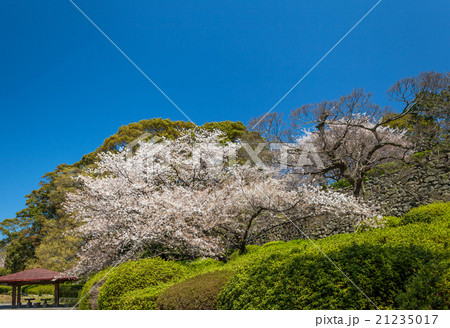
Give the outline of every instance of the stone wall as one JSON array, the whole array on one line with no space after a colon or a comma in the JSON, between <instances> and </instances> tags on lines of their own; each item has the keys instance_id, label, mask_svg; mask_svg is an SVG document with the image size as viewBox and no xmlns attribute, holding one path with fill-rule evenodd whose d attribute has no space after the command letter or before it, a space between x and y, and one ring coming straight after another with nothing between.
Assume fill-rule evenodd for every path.
<instances>
[{"instance_id":1,"label":"stone wall","mask_svg":"<svg viewBox=\"0 0 450 328\"><path fill-rule=\"evenodd\" d=\"M332 213L329 215L323 215L305 220L297 219L294 214L290 213L289 218L284 224L273 230L256 241L255 243L261 245L269 242L282 240L285 241L310 238L311 239L320 239L338 234L355 232L357 226L360 222L351 217L344 215L336 215Z\"/></svg>"},{"instance_id":2,"label":"stone wall","mask_svg":"<svg viewBox=\"0 0 450 328\"><path fill-rule=\"evenodd\" d=\"M416 159L406 164L386 165L371 174L369 179L365 183L365 192L364 197L366 201L380 207L383 214L388 215L400 216L415 207L439 201L450 201L450 167L449 154L440 155L429 158ZM282 240L305 239L304 233L312 239L318 239L341 233L353 233L359 223L349 217L332 215L320 217L316 217L306 221L296 219L294 214L291 218L304 234L299 231L290 221L274 230L269 234L260 238L256 243L261 244L272 241ZM339 190L352 195L351 188Z\"/></svg>"},{"instance_id":3,"label":"stone wall","mask_svg":"<svg viewBox=\"0 0 450 328\"><path fill-rule=\"evenodd\" d=\"M384 172L384 174L377 176L372 176L366 183L365 187L366 191L365 196L367 200L380 204L384 214L399 216L417 206L432 203L438 201L450 201L450 184L449 175L450 167L449 154L440 154L432 157L417 159L391 172Z\"/></svg>"}]
</instances>

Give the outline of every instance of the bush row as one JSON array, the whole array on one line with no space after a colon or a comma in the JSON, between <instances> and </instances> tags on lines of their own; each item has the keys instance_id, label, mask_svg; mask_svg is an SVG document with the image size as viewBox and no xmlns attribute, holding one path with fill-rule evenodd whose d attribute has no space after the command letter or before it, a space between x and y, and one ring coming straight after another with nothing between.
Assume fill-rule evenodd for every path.
<instances>
[{"instance_id":1,"label":"bush row","mask_svg":"<svg viewBox=\"0 0 450 328\"><path fill-rule=\"evenodd\" d=\"M31 295L54 295L54 289L55 289L54 285L28 285L23 287L22 292ZM77 298L80 290L84 286L80 284L67 283L63 283L65 284L60 284L59 289L60 293L60 297L69 298Z\"/></svg>"},{"instance_id":2,"label":"bush row","mask_svg":"<svg viewBox=\"0 0 450 328\"><path fill-rule=\"evenodd\" d=\"M219 296L219 308L224 309L368 309L377 307L387 309L447 309L450 303L449 270L449 252L448 248L450 226L448 218L450 209L448 204L433 204L415 209L398 219L395 227L374 230L357 234L339 235L313 242L333 261L334 265L309 241L295 241L287 243L278 243L251 255L253 262L245 264L231 279ZM342 274L345 273L351 281Z\"/></svg>"},{"instance_id":3,"label":"bush row","mask_svg":"<svg viewBox=\"0 0 450 328\"><path fill-rule=\"evenodd\" d=\"M122 295L138 290L168 283L179 278L187 274L187 269L181 264L176 262L163 260L159 258L154 259L131 261L122 264L111 271L102 287L100 289L98 300L99 309L120 309Z\"/></svg>"}]
</instances>

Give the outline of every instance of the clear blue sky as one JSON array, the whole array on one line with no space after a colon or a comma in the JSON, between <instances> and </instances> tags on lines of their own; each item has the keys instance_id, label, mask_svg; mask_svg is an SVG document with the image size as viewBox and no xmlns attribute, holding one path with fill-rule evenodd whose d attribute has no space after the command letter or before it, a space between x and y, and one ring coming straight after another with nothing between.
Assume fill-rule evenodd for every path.
<instances>
[{"instance_id":1,"label":"clear blue sky","mask_svg":"<svg viewBox=\"0 0 450 328\"><path fill-rule=\"evenodd\" d=\"M239 120L244 122L267 111L297 81L375 4L377 0L339 1L333 0L297 1L213 1L209 0L184 1L115 1L73 0L77 5L199 125L207 121ZM180 120L185 119L79 12L69 1L1 0L0 5L0 102L3 142L0 152L0 220L14 215L24 204L24 196L37 186L41 176L61 163L73 163L102 143L105 138L116 132L119 126L144 119L159 117ZM428 70L449 71L450 45L450 2L441 0L384 0L276 109L286 112L305 103L335 98L361 86L374 93L375 100L382 105L389 105L384 91L396 80Z\"/></svg>"}]
</instances>

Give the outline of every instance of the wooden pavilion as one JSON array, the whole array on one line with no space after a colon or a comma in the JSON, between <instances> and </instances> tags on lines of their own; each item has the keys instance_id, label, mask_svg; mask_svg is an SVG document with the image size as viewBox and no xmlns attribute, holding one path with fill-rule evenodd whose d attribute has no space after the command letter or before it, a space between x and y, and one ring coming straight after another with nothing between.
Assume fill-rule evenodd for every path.
<instances>
[{"instance_id":1,"label":"wooden pavilion","mask_svg":"<svg viewBox=\"0 0 450 328\"><path fill-rule=\"evenodd\" d=\"M66 276L59 272L47 270L39 268L28 270L7 275L4 276L0 276L0 284L4 284L12 286L12 307L21 306L21 294L22 286L26 285L37 284L53 284L55 287L54 298L54 302L55 306L59 306L59 284L64 282L69 281L77 280L77 277L71 276Z\"/></svg>"}]
</instances>

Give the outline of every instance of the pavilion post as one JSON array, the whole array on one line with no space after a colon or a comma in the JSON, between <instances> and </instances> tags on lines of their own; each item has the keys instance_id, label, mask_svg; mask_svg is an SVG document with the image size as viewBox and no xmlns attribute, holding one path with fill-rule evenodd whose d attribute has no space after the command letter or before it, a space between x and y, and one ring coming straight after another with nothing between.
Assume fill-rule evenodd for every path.
<instances>
[{"instance_id":1,"label":"pavilion post","mask_svg":"<svg viewBox=\"0 0 450 328\"><path fill-rule=\"evenodd\" d=\"M15 308L16 306L16 285L12 285L12 307Z\"/></svg>"},{"instance_id":2,"label":"pavilion post","mask_svg":"<svg viewBox=\"0 0 450 328\"><path fill-rule=\"evenodd\" d=\"M55 306L58 307L59 305L59 283L56 283L55 285L54 300Z\"/></svg>"},{"instance_id":3,"label":"pavilion post","mask_svg":"<svg viewBox=\"0 0 450 328\"><path fill-rule=\"evenodd\" d=\"M21 293L22 287L23 286L19 285L17 287L17 306L20 307L21 305Z\"/></svg>"}]
</instances>

